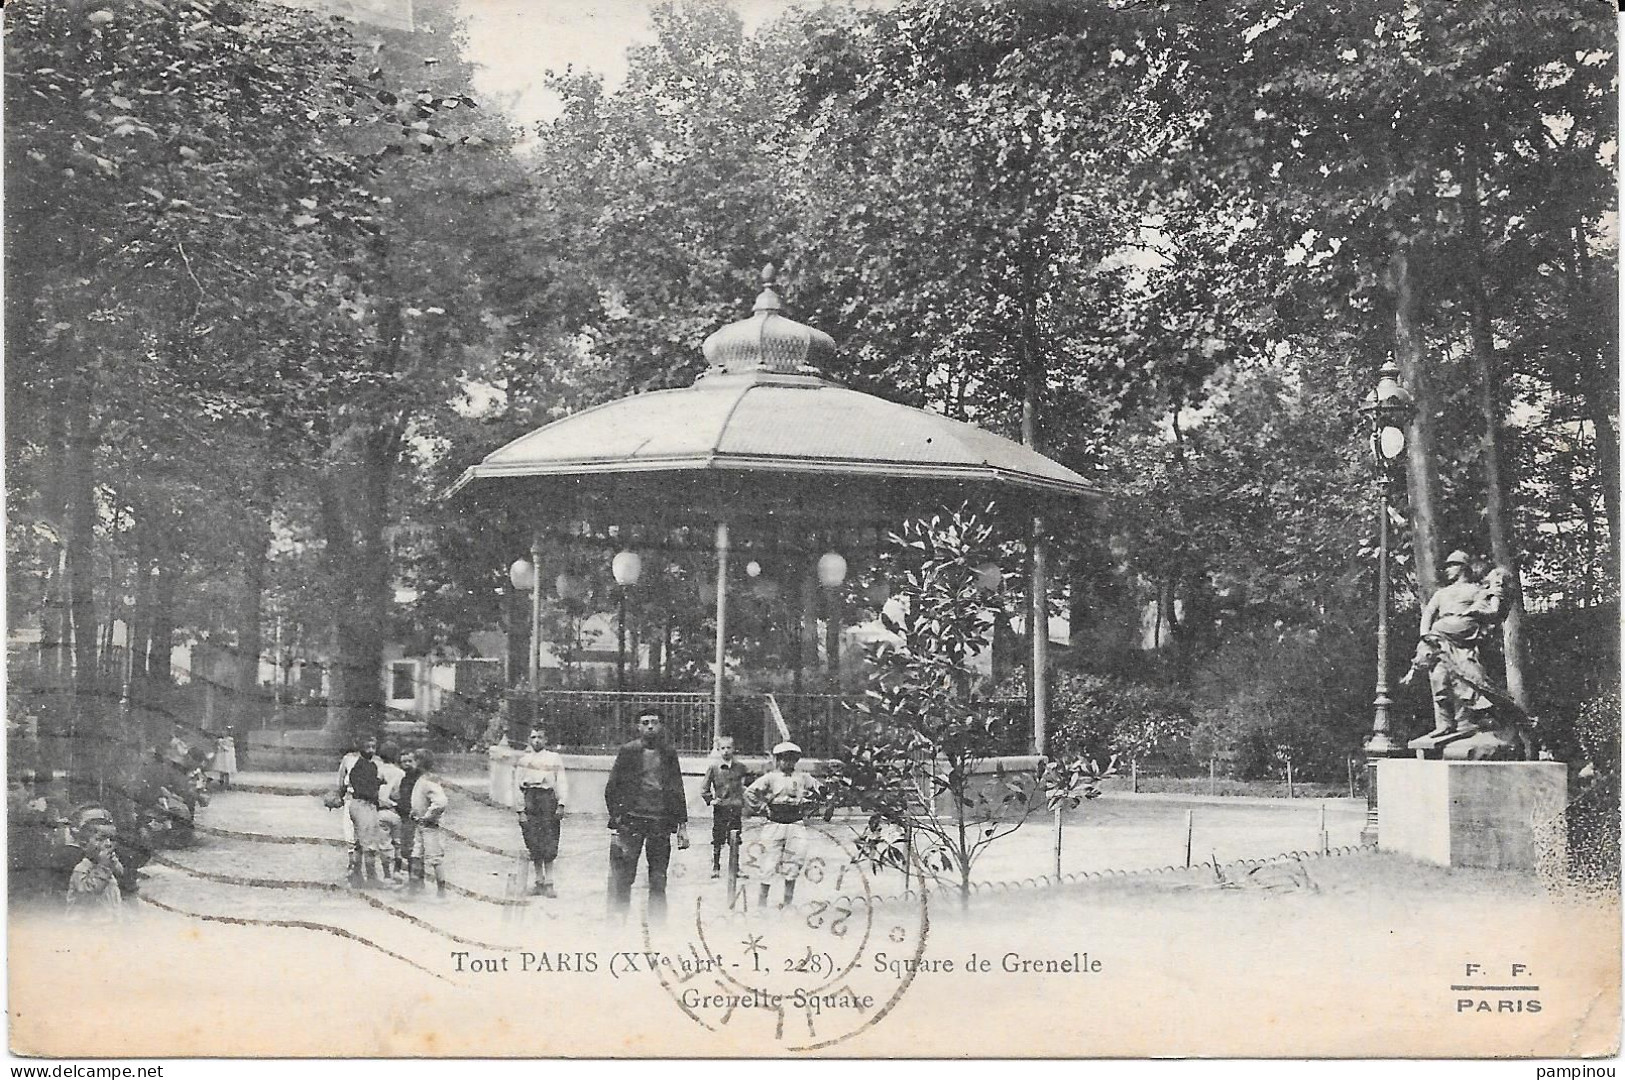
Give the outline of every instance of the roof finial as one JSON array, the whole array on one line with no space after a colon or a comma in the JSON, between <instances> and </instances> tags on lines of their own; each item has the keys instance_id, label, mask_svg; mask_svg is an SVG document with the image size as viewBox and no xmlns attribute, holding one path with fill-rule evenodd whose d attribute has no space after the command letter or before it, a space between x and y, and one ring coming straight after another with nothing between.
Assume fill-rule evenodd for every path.
<instances>
[{"instance_id":1,"label":"roof finial","mask_svg":"<svg viewBox=\"0 0 1625 1080\"><path fill-rule=\"evenodd\" d=\"M755 301L752 317L723 326L705 339L702 349L711 366L706 375L760 373L771 375L819 376L821 362L835 354L835 343L826 333L790 319L783 310L784 306L775 288L780 268L773 262L764 262L759 270L762 287Z\"/></svg>"},{"instance_id":2,"label":"roof finial","mask_svg":"<svg viewBox=\"0 0 1625 1080\"><path fill-rule=\"evenodd\" d=\"M764 287L756 299L753 310L758 313L766 311L776 312L782 310L782 303L773 286L776 278L776 267L771 261L762 266L761 275Z\"/></svg>"}]
</instances>

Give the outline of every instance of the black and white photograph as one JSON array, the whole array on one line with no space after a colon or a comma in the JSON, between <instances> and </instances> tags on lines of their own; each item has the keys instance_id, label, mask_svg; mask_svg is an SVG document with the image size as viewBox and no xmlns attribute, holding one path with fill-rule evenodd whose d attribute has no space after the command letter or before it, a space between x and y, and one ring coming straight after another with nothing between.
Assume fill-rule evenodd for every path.
<instances>
[{"instance_id":1,"label":"black and white photograph","mask_svg":"<svg viewBox=\"0 0 1625 1080\"><path fill-rule=\"evenodd\" d=\"M1525 1059L1522 1076L1572 1077L1621 1051L1619 13L1600 0L18 0L3 7L7 1044L12 1060L356 1059L356 1077L404 1059Z\"/></svg>"}]
</instances>

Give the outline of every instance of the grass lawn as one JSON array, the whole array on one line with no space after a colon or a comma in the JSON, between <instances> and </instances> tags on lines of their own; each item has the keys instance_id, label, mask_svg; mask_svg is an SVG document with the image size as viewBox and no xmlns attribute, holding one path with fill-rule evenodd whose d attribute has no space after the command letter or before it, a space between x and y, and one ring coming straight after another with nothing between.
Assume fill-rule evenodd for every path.
<instances>
[{"instance_id":1,"label":"grass lawn","mask_svg":"<svg viewBox=\"0 0 1625 1080\"><path fill-rule=\"evenodd\" d=\"M1215 796L1243 796L1289 798L1289 789L1285 780L1244 780L1221 777L1211 781L1207 776L1190 777L1151 776L1143 774L1138 777L1138 792ZM1348 783L1307 782L1299 780L1292 785L1290 797L1304 799L1349 798ZM1125 775L1105 781L1102 786L1103 791L1126 792L1131 791L1131 779ZM1364 798L1364 787L1356 787L1356 797Z\"/></svg>"}]
</instances>

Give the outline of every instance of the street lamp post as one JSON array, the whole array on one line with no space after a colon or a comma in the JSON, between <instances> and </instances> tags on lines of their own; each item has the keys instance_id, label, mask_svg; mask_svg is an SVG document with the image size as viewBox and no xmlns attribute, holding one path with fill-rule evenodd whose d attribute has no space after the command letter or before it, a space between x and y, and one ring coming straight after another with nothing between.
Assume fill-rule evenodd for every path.
<instances>
[{"instance_id":1,"label":"street lamp post","mask_svg":"<svg viewBox=\"0 0 1625 1080\"><path fill-rule=\"evenodd\" d=\"M625 550L616 554L612 561L612 573L617 586L618 611L617 616L617 648L616 689L618 693L625 693L626 644L626 595L629 588L636 585L640 579L642 563L640 555L630 550Z\"/></svg>"},{"instance_id":2,"label":"street lamp post","mask_svg":"<svg viewBox=\"0 0 1625 1080\"><path fill-rule=\"evenodd\" d=\"M1416 409L1412 397L1398 382L1399 370L1391 358L1380 368L1377 386L1366 398L1361 410L1369 420L1372 451L1376 465L1379 494L1379 531L1376 640L1377 660L1372 733L1364 744L1367 772L1367 817L1361 836L1362 843L1376 843L1378 835L1377 786L1377 761L1395 755L1401 747L1391 736L1388 673L1388 620L1390 601L1389 555L1390 551L1390 502L1393 485L1403 473L1402 459L1406 446L1405 429Z\"/></svg>"},{"instance_id":3,"label":"street lamp post","mask_svg":"<svg viewBox=\"0 0 1625 1080\"><path fill-rule=\"evenodd\" d=\"M529 693L534 696L539 683L541 594L540 581L540 543L533 541L529 559L520 559L512 564L509 571L509 579L517 593L530 592L529 638L527 651L525 680Z\"/></svg>"},{"instance_id":4,"label":"street lamp post","mask_svg":"<svg viewBox=\"0 0 1625 1080\"><path fill-rule=\"evenodd\" d=\"M838 552L831 550L821 555L816 565L816 573L818 581L825 591L825 677L831 692L838 692L840 673L840 646L842 613L840 588L845 581L848 568L847 560Z\"/></svg>"}]
</instances>

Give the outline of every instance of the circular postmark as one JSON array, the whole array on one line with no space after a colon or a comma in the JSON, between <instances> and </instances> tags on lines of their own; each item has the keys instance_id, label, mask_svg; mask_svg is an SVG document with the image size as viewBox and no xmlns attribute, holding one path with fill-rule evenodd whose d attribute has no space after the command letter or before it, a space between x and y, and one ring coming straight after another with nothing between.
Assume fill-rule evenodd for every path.
<instances>
[{"instance_id":1,"label":"circular postmark","mask_svg":"<svg viewBox=\"0 0 1625 1080\"><path fill-rule=\"evenodd\" d=\"M646 910L642 925L644 945L661 986L687 1018L741 1046L759 1044L785 1051L814 1051L845 1041L881 1021L896 1006L920 969L929 936L928 904L923 890L897 902L883 902L854 847L842 837L844 826L805 821L785 840L785 830L750 822L740 838L737 879L724 872L707 880L682 867L684 882L666 919L652 919ZM892 893L904 893L903 877L898 873ZM785 902L786 882L794 882L794 895Z\"/></svg>"}]
</instances>

